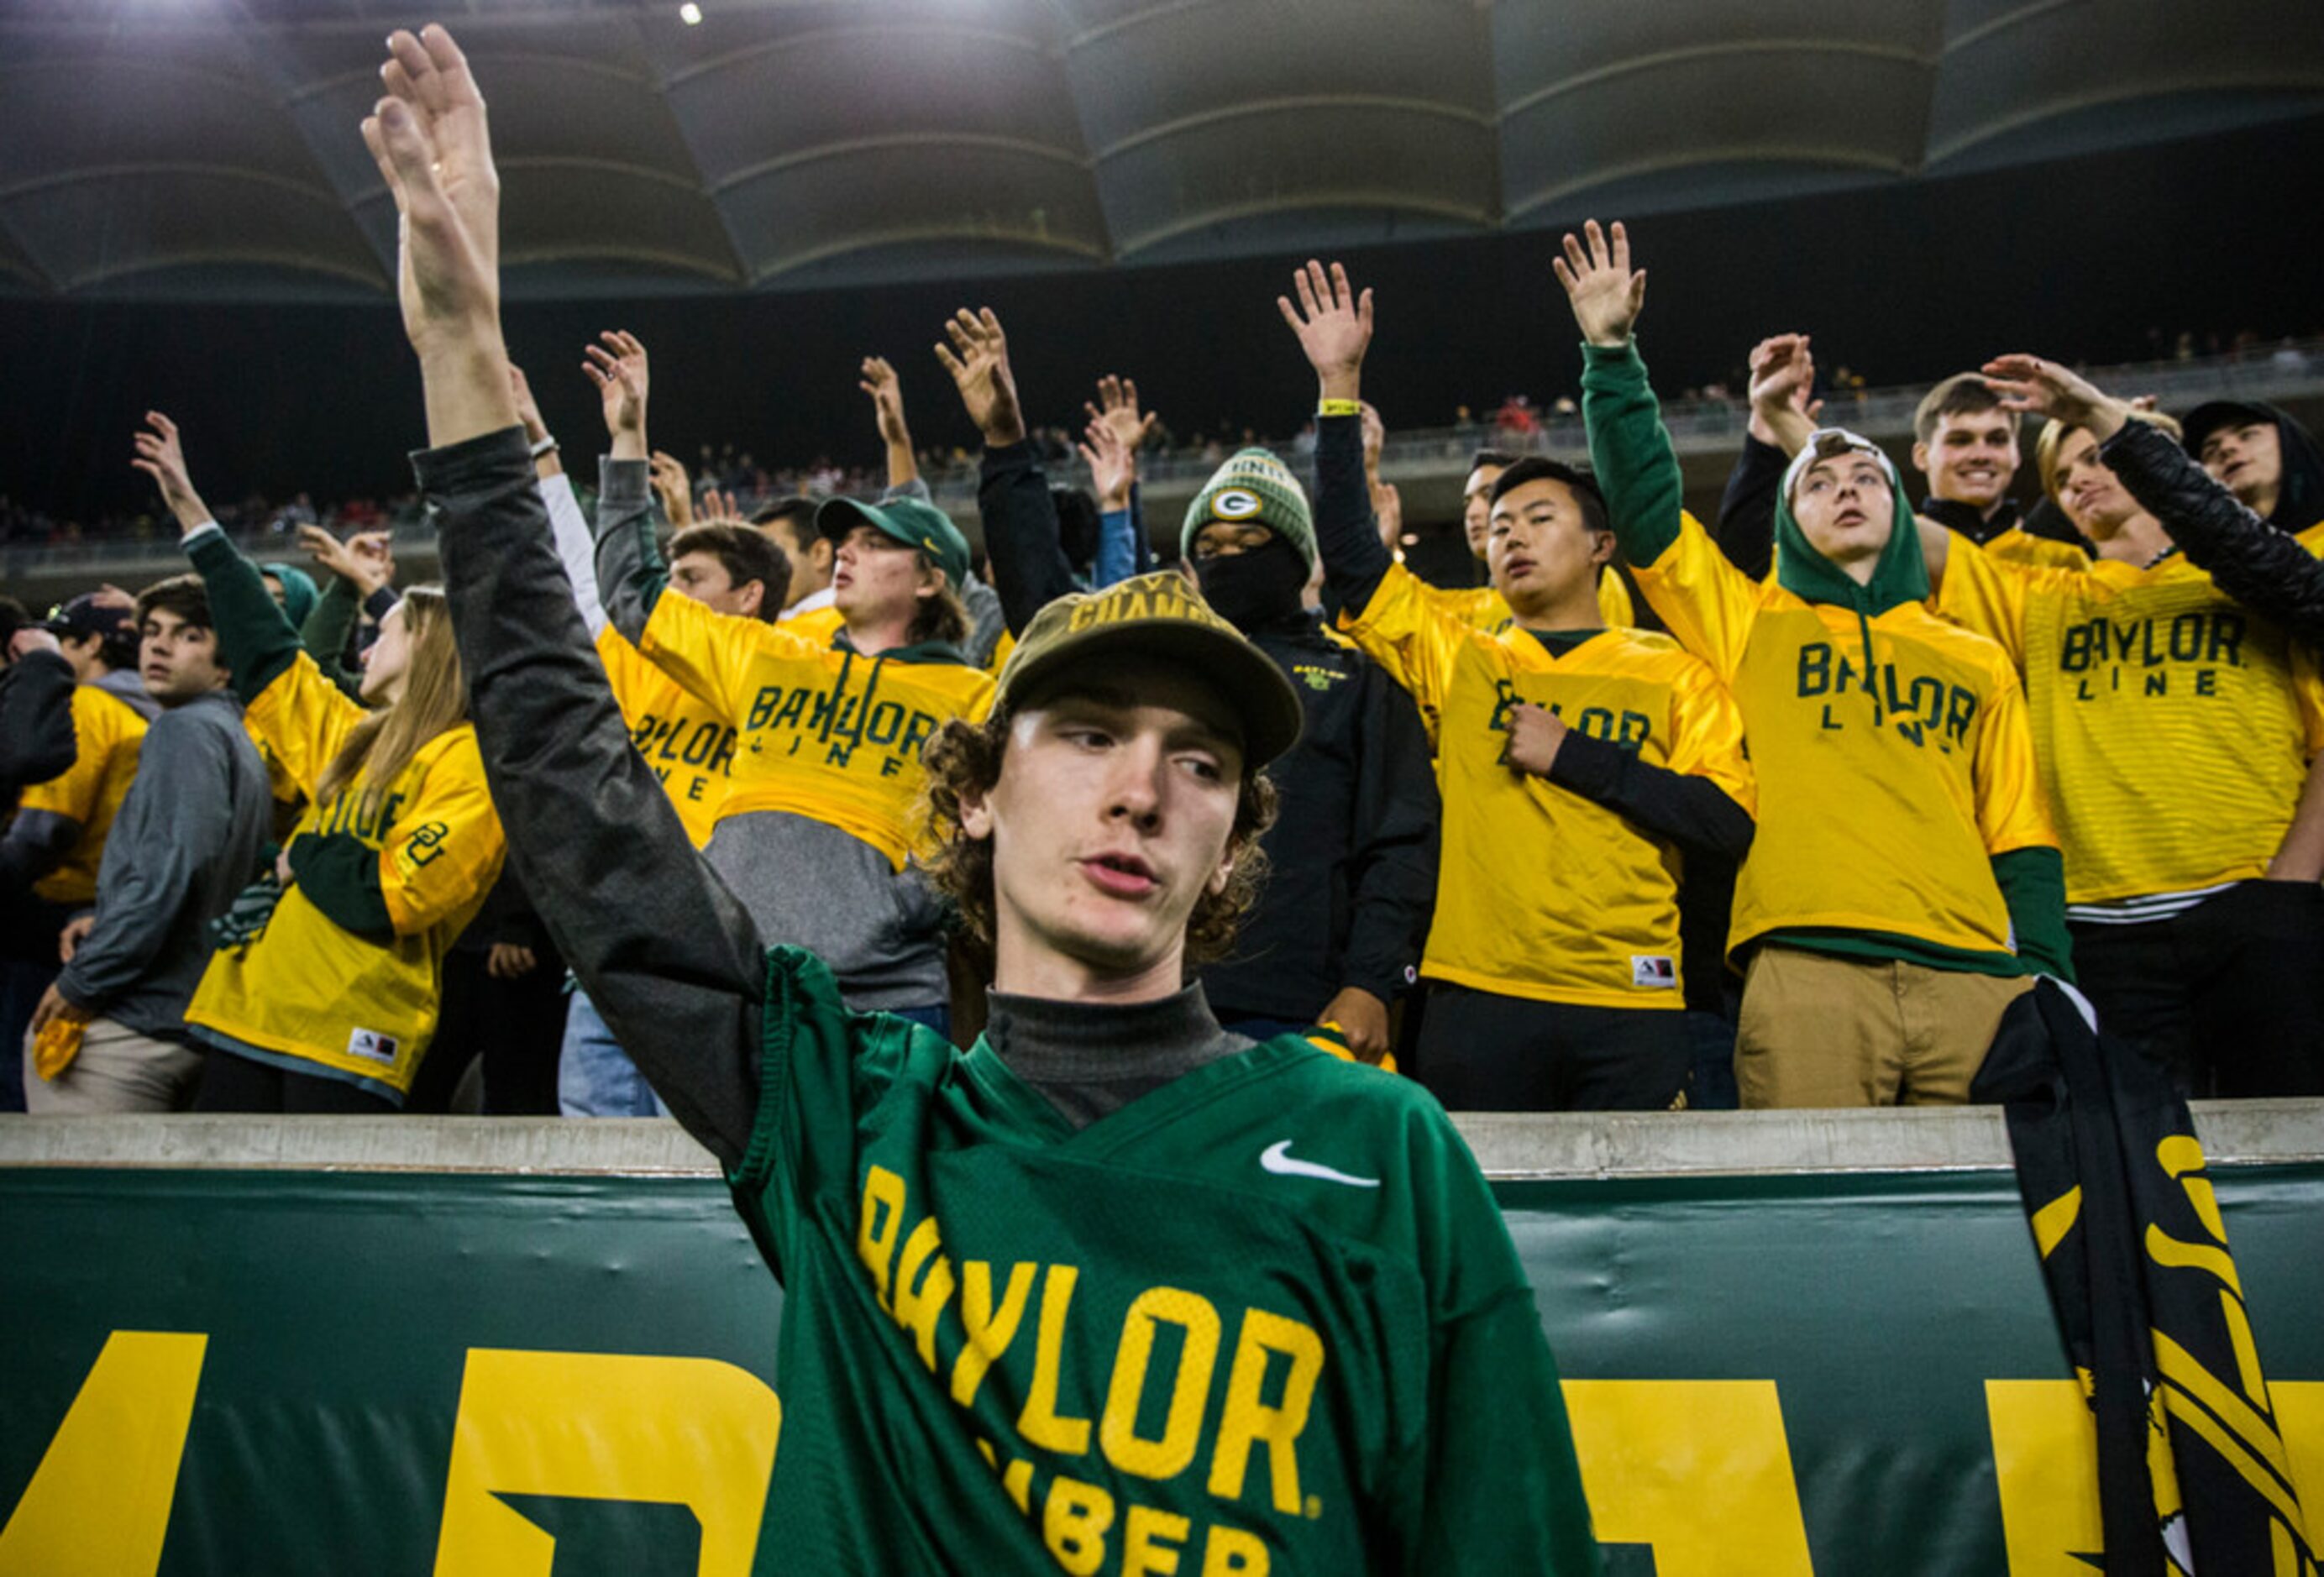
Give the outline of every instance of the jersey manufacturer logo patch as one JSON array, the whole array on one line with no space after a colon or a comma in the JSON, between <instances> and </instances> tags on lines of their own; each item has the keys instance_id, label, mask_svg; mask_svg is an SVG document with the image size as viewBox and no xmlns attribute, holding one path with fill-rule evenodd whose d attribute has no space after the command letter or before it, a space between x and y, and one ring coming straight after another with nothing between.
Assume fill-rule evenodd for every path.
<instances>
[{"instance_id":1,"label":"jersey manufacturer logo patch","mask_svg":"<svg viewBox=\"0 0 2324 1577\"><path fill-rule=\"evenodd\" d=\"M399 1047L397 1038L383 1033L362 1028L352 1030L347 1046L347 1056L392 1065L396 1059Z\"/></svg>"},{"instance_id":2,"label":"jersey manufacturer logo patch","mask_svg":"<svg viewBox=\"0 0 2324 1577\"><path fill-rule=\"evenodd\" d=\"M1293 1140L1282 1139L1270 1146L1262 1153L1260 1163L1265 1170L1277 1175L1311 1177L1354 1187L1375 1188L1380 1185L1380 1179L1355 1176L1320 1164L1295 1158L1288 1154Z\"/></svg>"},{"instance_id":3,"label":"jersey manufacturer logo patch","mask_svg":"<svg viewBox=\"0 0 2324 1577\"><path fill-rule=\"evenodd\" d=\"M1631 960L1634 987L1644 989L1675 989L1678 983L1678 975L1674 959L1668 955L1632 955Z\"/></svg>"}]
</instances>

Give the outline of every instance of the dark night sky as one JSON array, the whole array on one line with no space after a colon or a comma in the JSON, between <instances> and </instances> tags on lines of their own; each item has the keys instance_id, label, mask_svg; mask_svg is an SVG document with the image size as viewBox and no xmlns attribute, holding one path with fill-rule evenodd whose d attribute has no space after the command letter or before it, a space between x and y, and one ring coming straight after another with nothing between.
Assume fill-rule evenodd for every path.
<instances>
[{"instance_id":1,"label":"dark night sky","mask_svg":"<svg viewBox=\"0 0 2324 1577\"><path fill-rule=\"evenodd\" d=\"M1761 335L1799 327L1814 333L1821 366L1851 365L1877 384L1929 379L2007 348L2100 362L2145 355L2149 329L2278 335L2324 330L2310 207L2324 171L2324 115L2215 138L1938 181L1642 219L1633 229L1650 287L1640 341L1665 392L1723 374ZM832 457L871 465L878 451L853 369L867 351L898 362L919 441L964 444L973 438L927 347L954 306L989 303L1002 314L1035 421L1065 422L1101 372L1128 372L1182 435L1231 421L1287 432L1311 406L1313 384L1272 303L1294 259L840 292L511 306L511 352L532 374L552 427L586 456L603 429L577 367L581 343L601 327L627 327L655 355L654 440L687 456L703 440L737 442L766 463ZM127 468L128 432L149 404L170 410L183 425L198 480L217 498L309 489L324 497L409 489L403 451L423 441L417 373L392 308L62 304L0 300L0 492L67 514L140 505L143 481ZM1350 253L1351 272L1379 292L1380 323L1365 387L1396 426L1442 423L1460 402L1485 408L1515 390L1545 399L1572 390L1579 368L1571 321L1548 265L1554 236L1530 233Z\"/></svg>"}]
</instances>

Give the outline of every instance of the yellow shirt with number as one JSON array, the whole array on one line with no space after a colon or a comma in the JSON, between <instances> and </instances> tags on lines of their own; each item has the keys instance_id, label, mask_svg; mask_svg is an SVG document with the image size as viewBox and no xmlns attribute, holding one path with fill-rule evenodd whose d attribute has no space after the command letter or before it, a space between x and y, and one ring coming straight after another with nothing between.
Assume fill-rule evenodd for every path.
<instances>
[{"instance_id":1,"label":"yellow shirt with number","mask_svg":"<svg viewBox=\"0 0 2324 1577\"><path fill-rule=\"evenodd\" d=\"M2262 875L2290 827L2312 760L2324 747L2324 683L2311 652L2217 590L2207 574L2176 554L2148 568L2101 558L2080 569L2038 568L2005 561L1959 539L1950 544L1938 608L2000 642L2024 674L2036 748L2054 798L2069 902L2088 903L2187 890ZM2302 537L2313 551L2324 545L2324 531Z\"/></svg>"},{"instance_id":2,"label":"yellow shirt with number","mask_svg":"<svg viewBox=\"0 0 2324 1577\"><path fill-rule=\"evenodd\" d=\"M1696 520L1684 515L1677 540L1650 566L1634 569L1641 591L1674 635L1726 679L1741 710L1762 794L1756 837L1739 872L1729 945L1737 952L1771 931L1809 928L1880 933L1985 955L2015 952L2010 919L1989 859L2015 849L2057 845L2035 761L2024 695L2013 664L1997 644L1908 601L1864 621L1850 608L1803 600L1772 578L1757 582L1734 567Z\"/></svg>"},{"instance_id":3,"label":"yellow shirt with number","mask_svg":"<svg viewBox=\"0 0 2324 1577\"><path fill-rule=\"evenodd\" d=\"M633 647L609 623L600 630L595 644L634 745L660 780L691 842L697 849L706 844L723 807L735 747L735 731L718 710L699 700Z\"/></svg>"},{"instance_id":4,"label":"yellow shirt with number","mask_svg":"<svg viewBox=\"0 0 2324 1577\"><path fill-rule=\"evenodd\" d=\"M96 899L97 873L110 828L135 775L149 721L126 703L95 684L80 683L72 687L70 705L77 750L74 764L59 777L23 789L19 801L20 811L43 810L78 822L81 831L59 864L33 882L35 896L57 904L86 905Z\"/></svg>"},{"instance_id":5,"label":"yellow shirt with number","mask_svg":"<svg viewBox=\"0 0 2324 1577\"><path fill-rule=\"evenodd\" d=\"M721 817L770 810L799 815L831 825L879 849L899 872L921 834L914 810L925 781L919 753L927 738L951 717L982 718L991 704L992 676L959 662L885 653L872 657L800 637L788 626L724 614L667 590L658 598L640 647L641 652L736 730L735 752Z\"/></svg>"},{"instance_id":6,"label":"yellow shirt with number","mask_svg":"<svg viewBox=\"0 0 2324 1577\"><path fill-rule=\"evenodd\" d=\"M1505 762L1507 713L1520 701L1550 709L1578 733L1616 743L1650 765L1711 779L1748 813L1756 798L1738 709L1709 669L1665 636L1616 627L1556 656L1522 628L1490 635L1477 630L1401 566L1392 566L1366 608L1342 628L1416 697L1432 727L1443 813L1436 908L1421 972L1431 978L1528 1000L1616 1008L1682 1009L1678 899L1680 853L1609 808Z\"/></svg>"},{"instance_id":7,"label":"yellow shirt with number","mask_svg":"<svg viewBox=\"0 0 2324 1577\"><path fill-rule=\"evenodd\" d=\"M505 846L472 724L461 724L430 739L365 807L362 777L327 803L319 799L321 778L365 714L301 654L246 708L246 724L267 745L310 801L293 838L349 833L379 854L381 891L395 936L385 943L357 936L327 917L293 882L255 940L215 954L187 1012L187 1023L261 1059L346 1080L399 1102L409 1088L438 1022L443 957L486 897L500 872Z\"/></svg>"}]
</instances>

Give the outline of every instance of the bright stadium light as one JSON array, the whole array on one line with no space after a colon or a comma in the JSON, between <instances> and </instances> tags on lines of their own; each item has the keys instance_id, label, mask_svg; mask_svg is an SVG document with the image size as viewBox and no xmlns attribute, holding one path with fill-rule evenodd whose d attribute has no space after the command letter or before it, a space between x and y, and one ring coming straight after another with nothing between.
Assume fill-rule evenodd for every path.
<instances>
[{"instance_id":1,"label":"bright stadium light","mask_svg":"<svg viewBox=\"0 0 2324 1577\"><path fill-rule=\"evenodd\" d=\"M680 18L687 26L697 25L703 21L703 15L700 6L692 0L687 0L679 8Z\"/></svg>"}]
</instances>

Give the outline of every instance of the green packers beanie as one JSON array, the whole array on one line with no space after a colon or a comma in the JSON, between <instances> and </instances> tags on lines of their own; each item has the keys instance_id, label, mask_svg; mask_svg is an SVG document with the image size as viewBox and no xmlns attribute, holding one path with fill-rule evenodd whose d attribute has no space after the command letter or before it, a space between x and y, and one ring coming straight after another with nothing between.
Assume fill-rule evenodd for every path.
<instances>
[{"instance_id":1,"label":"green packers beanie","mask_svg":"<svg viewBox=\"0 0 2324 1577\"><path fill-rule=\"evenodd\" d=\"M1268 526L1292 546L1312 574L1317 561L1317 550L1308 500L1296 475L1273 452L1261 447L1250 447L1234 454L1218 469L1189 504L1182 530L1180 556L1191 556L1195 537L1204 526L1215 521Z\"/></svg>"}]
</instances>

